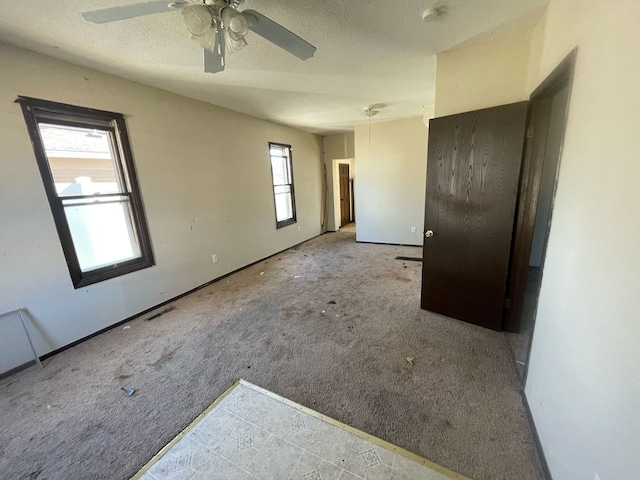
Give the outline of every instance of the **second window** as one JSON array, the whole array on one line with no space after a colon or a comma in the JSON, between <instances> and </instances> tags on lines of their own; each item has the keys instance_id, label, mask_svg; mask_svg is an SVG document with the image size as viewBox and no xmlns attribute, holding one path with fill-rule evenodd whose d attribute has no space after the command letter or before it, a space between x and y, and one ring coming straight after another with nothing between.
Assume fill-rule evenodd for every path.
<instances>
[{"instance_id":1,"label":"second window","mask_svg":"<svg viewBox=\"0 0 640 480\"><path fill-rule=\"evenodd\" d=\"M291 146L289 145L274 143L269 143L269 151L271 164L277 228L281 228L296 222L296 216L293 173L292 163Z\"/></svg>"}]
</instances>

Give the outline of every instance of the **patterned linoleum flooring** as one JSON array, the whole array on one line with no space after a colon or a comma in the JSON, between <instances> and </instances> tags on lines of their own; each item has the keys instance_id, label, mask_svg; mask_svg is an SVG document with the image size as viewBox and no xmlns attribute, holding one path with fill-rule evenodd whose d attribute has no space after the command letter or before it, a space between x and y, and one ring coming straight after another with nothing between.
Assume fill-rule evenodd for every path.
<instances>
[{"instance_id":1,"label":"patterned linoleum flooring","mask_svg":"<svg viewBox=\"0 0 640 480\"><path fill-rule=\"evenodd\" d=\"M366 439L364 434L357 435L319 417L271 394L267 395L260 388L242 381L226 396L190 427L181 438L138 475L142 480L189 479L212 479L237 480L244 479L275 480L342 480L365 479L404 480L443 480L453 478L463 478L434 465L435 470L404 455Z\"/></svg>"}]
</instances>

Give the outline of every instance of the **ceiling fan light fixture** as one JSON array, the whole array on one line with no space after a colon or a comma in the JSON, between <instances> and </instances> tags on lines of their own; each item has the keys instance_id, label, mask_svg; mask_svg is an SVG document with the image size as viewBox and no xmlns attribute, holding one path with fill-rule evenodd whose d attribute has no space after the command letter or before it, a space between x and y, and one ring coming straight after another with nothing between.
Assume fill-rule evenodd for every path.
<instances>
[{"instance_id":1,"label":"ceiling fan light fixture","mask_svg":"<svg viewBox=\"0 0 640 480\"><path fill-rule=\"evenodd\" d=\"M194 5L183 9L182 14L185 25L191 34L197 36L201 36L211 29L214 19L210 8L204 5Z\"/></svg>"},{"instance_id":2,"label":"ceiling fan light fixture","mask_svg":"<svg viewBox=\"0 0 640 480\"><path fill-rule=\"evenodd\" d=\"M246 17L241 13L230 7L222 9L221 14L222 23L224 28L229 31L229 33L234 40L239 40L244 38L249 33L249 23Z\"/></svg>"},{"instance_id":3,"label":"ceiling fan light fixture","mask_svg":"<svg viewBox=\"0 0 640 480\"><path fill-rule=\"evenodd\" d=\"M217 37L216 36L217 31L213 28L209 28L205 33L199 36L191 36L199 45L202 48L213 52L216 46Z\"/></svg>"},{"instance_id":4,"label":"ceiling fan light fixture","mask_svg":"<svg viewBox=\"0 0 640 480\"><path fill-rule=\"evenodd\" d=\"M228 30L224 30L224 34L226 46L229 51L234 52L242 50L246 45L247 47L247 42L244 37L234 38L233 33Z\"/></svg>"},{"instance_id":5,"label":"ceiling fan light fixture","mask_svg":"<svg viewBox=\"0 0 640 480\"><path fill-rule=\"evenodd\" d=\"M87 21L98 24L127 20L133 18L180 10L186 27L192 38L204 50L204 72L209 73L219 73L225 70L225 51L239 51L247 45L245 37L251 31L303 61L312 57L316 51L315 47L281 25L258 12L250 9L241 12L237 9L244 4L244 0L156 0L101 9L82 13L81 16Z\"/></svg>"}]
</instances>

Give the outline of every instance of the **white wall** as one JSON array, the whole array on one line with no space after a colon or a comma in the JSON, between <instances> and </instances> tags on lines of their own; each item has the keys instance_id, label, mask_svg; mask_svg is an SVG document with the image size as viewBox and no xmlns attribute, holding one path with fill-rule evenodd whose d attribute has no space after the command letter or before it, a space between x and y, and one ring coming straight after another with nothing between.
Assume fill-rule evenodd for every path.
<instances>
[{"instance_id":1,"label":"white wall","mask_svg":"<svg viewBox=\"0 0 640 480\"><path fill-rule=\"evenodd\" d=\"M527 100L528 96L527 85L531 36L528 32L520 35L511 36L438 54L437 59L435 114L438 117Z\"/></svg>"},{"instance_id":2,"label":"white wall","mask_svg":"<svg viewBox=\"0 0 640 480\"><path fill-rule=\"evenodd\" d=\"M527 85L526 90L528 95L533 92L540 82L540 66L546 28L546 14L544 14L538 22L531 33L531 42L530 44L527 73Z\"/></svg>"},{"instance_id":3,"label":"white wall","mask_svg":"<svg viewBox=\"0 0 640 480\"><path fill-rule=\"evenodd\" d=\"M354 161L355 150L354 143L354 133L345 133L323 136L324 158L324 164L326 171L326 200L325 223L325 231L337 231L339 228L339 220L336 220L335 211L340 208L335 202L335 194L334 187L336 180L334 177L334 164L333 160L340 159L350 159Z\"/></svg>"},{"instance_id":4,"label":"white wall","mask_svg":"<svg viewBox=\"0 0 640 480\"><path fill-rule=\"evenodd\" d=\"M322 138L314 135L261 120L6 45L0 43L0 225L0 313L22 307L28 308L36 322L33 327L38 353L45 354L236 269L320 234ZM14 100L20 95L125 113L156 260L157 266L76 290L72 285L21 112ZM269 140L292 145L298 224L276 230L268 147ZM29 352L10 356L4 348L0 353L0 372L31 359ZM0 321L1 342L14 342L4 331ZM212 253L219 255L219 263L212 264Z\"/></svg>"},{"instance_id":5,"label":"white wall","mask_svg":"<svg viewBox=\"0 0 640 480\"><path fill-rule=\"evenodd\" d=\"M426 161L427 129L421 117L387 122L372 123L369 141L369 125L355 126L355 150L357 162L357 172L355 192L356 236L357 241L395 244L422 245L426 176ZM411 226L416 227L416 233L411 232Z\"/></svg>"},{"instance_id":6,"label":"white wall","mask_svg":"<svg viewBox=\"0 0 640 480\"><path fill-rule=\"evenodd\" d=\"M589 0L552 0L548 8L538 81L542 80L575 45L579 48L565 140L526 387L526 393L553 477L557 480L593 480L596 472L601 480L640 479L640 248L640 165L637 140L640 129L640 54L639 3L635 0L622 0L612 3Z\"/></svg>"}]
</instances>

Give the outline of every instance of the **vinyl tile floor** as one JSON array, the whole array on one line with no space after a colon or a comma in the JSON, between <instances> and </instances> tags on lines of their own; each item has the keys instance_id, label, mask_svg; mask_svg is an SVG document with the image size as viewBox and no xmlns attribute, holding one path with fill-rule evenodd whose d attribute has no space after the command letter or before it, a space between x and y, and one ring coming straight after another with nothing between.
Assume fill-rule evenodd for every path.
<instances>
[{"instance_id":1,"label":"vinyl tile floor","mask_svg":"<svg viewBox=\"0 0 640 480\"><path fill-rule=\"evenodd\" d=\"M355 479L414 480L441 480L466 478L392 445L365 434L241 380L153 458L134 478L143 480L190 479L216 479L233 480L248 479L271 480L351 480Z\"/></svg>"}]
</instances>

